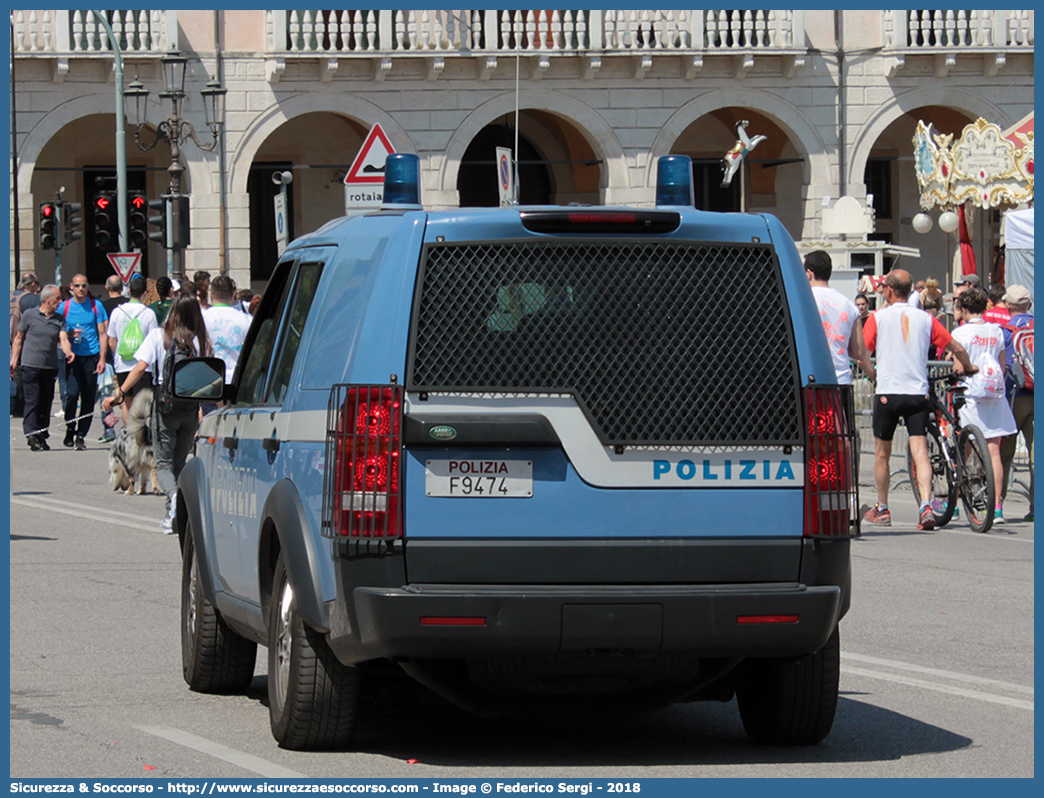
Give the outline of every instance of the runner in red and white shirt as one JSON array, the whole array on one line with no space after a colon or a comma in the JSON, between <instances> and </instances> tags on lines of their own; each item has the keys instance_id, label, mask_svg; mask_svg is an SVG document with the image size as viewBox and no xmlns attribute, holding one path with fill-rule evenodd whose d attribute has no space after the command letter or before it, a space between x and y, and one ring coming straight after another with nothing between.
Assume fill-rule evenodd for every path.
<instances>
[{"instance_id":1,"label":"runner in red and white shirt","mask_svg":"<svg viewBox=\"0 0 1044 798\"><path fill-rule=\"evenodd\" d=\"M928 397L928 358L929 344L951 352L955 359L955 370L972 374L977 371L963 346L953 338L935 317L908 304L912 283L909 273L904 270L892 270L886 277L882 287L886 306L872 314L863 329L867 349L877 355L877 383L873 412L873 428L875 439L875 478L879 502L864 515L864 522L874 525L891 526L891 518L887 503L890 471L889 464L894 433L900 417L904 420L909 438L909 448L915 467L921 501L918 529L934 529L934 517L930 509L931 471L927 449L926 432L930 409Z\"/></svg>"}]
</instances>

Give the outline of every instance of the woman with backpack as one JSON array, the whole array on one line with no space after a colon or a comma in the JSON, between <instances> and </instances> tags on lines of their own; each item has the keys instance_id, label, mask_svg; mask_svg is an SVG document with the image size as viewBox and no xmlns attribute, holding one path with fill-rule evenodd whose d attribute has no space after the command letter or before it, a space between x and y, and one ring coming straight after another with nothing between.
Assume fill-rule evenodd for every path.
<instances>
[{"instance_id":1,"label":"woman with backpack","mask_svg":"<svg viewBox=\"0 0 1044 798\"><path fill-rule=\"evenodd\" d=\"M134 355L135 364L113 396L102 401L106 411L114 404L118 404L151 366L155 384L153 422L154 461L159 485L167 496L167 515L161 527L164 534L174 534L173 523L176 511L175 496L178 478L192 448L199 421L199 402L174 398L169 392L173 363L188 357L210 356L212 351L199 304L195 298L186 294L178 294L171 305L164 326L150 331Z\"/></svg>"},{"instance_id":2,"label":"woman with backpack","mask_svg":"<svg viewBox=\"0 0 1044 798\"><path fill-rule=\"evenodd\" d=\"M1004 437L1016 431L1015 419L1005 394L1004 374L1005 354L1005 339L1000 325L984 321L983 315L987 309L987 293L980 287L973 286L964 291L956 300L966 322L951 333L967 350L969 358L979 369L975 375L964 380L966 401L960 412L961 425L975 424L985 435L996 485L1000 485L1003 475L1001 456L1001 445ZM994 523L1003 523L1001 490L997 490Z\"/></svg>"}]
</instances>

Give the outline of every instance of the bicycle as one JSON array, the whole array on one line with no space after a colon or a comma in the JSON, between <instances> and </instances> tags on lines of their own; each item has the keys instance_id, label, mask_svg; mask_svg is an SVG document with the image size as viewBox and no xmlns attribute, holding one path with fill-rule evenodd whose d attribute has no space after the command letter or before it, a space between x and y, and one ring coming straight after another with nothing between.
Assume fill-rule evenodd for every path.
<instances>
[{"instance_id":1,"label":"bicycle","mask_svg":"<svg viewBox=\"0 0 1044 798\"><path fill-rule=\"evenodd\" d=\"M930 504L937 527L941 527L953 519L958 493L973 531L987 533L993 524L996 492L995 479L984 433L975 425L961 426L959 412L965 401L963 393L966 388L957 384L961 377L956 372L929 378L929 397L931 409L927 430L928 453L932 471ZM908 448L907 466L915 499L920 503L921 497L912 456ZM945 402L939 398L934 385L946 381Z\"/></svg>"}]
</instances>

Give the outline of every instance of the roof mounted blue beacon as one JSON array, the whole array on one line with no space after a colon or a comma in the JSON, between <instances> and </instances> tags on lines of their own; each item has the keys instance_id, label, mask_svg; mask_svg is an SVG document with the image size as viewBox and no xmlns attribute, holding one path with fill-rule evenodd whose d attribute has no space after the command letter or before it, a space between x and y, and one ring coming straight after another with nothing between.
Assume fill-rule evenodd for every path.
<instances>
[{"instance_id":1,"label":"roof mounted blue beacon","mask_svg":"<svg viewBox=\"0 0 1044 798\"><path fill-rule=\"evenodd\" d=\"M401 153L388 154L386 161L382 209L397 210L422 210L419 191L420 171L419 157L413 154Z\"/></svg>"},{"instance_id":2,"label":"roof mounted blue beacon","mask_svg":"<svg viewBox=\"0 0 1044 798\"><path fill-rule=\"evenodd\" d=\"M681 206L694 207L694 191L692 173L692 162L690 157L681 155L669 155L658 158L657 170L656 207L676 207Z\"/></svg>"}]
</instances>

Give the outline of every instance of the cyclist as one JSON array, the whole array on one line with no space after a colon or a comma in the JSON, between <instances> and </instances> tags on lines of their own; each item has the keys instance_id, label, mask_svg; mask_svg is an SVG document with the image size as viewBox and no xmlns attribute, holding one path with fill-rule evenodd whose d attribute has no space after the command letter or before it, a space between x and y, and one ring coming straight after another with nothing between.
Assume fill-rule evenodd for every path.
<instances>
[{"instance_id":1,"label":"cyclist","mask_svg":"<svg viewBox=\"0 0 1044 798\"><path fill-rule=\"evenodd\" d=\"M928 353L930 345L951 352L955 359L955 370L973 375L977 371L963 345L954 339L937 318L907 303L913 286L909 272L900 269L889 271L881 287L885 306L869 317L863 331L867 350L877 353L877 382L872 421L875 440L875 480L879 502L865 513L863 521L870 525L891 526L891 515L888 507L889 467L893 437L900 418L904 420L908 433L910 454L914 461L922 500L919 509L918 529L933 530L935 521L930 505L931 487L931 470L927 448L926 431L930 408L928 397Z\"/></svg>"}]
</instances>

